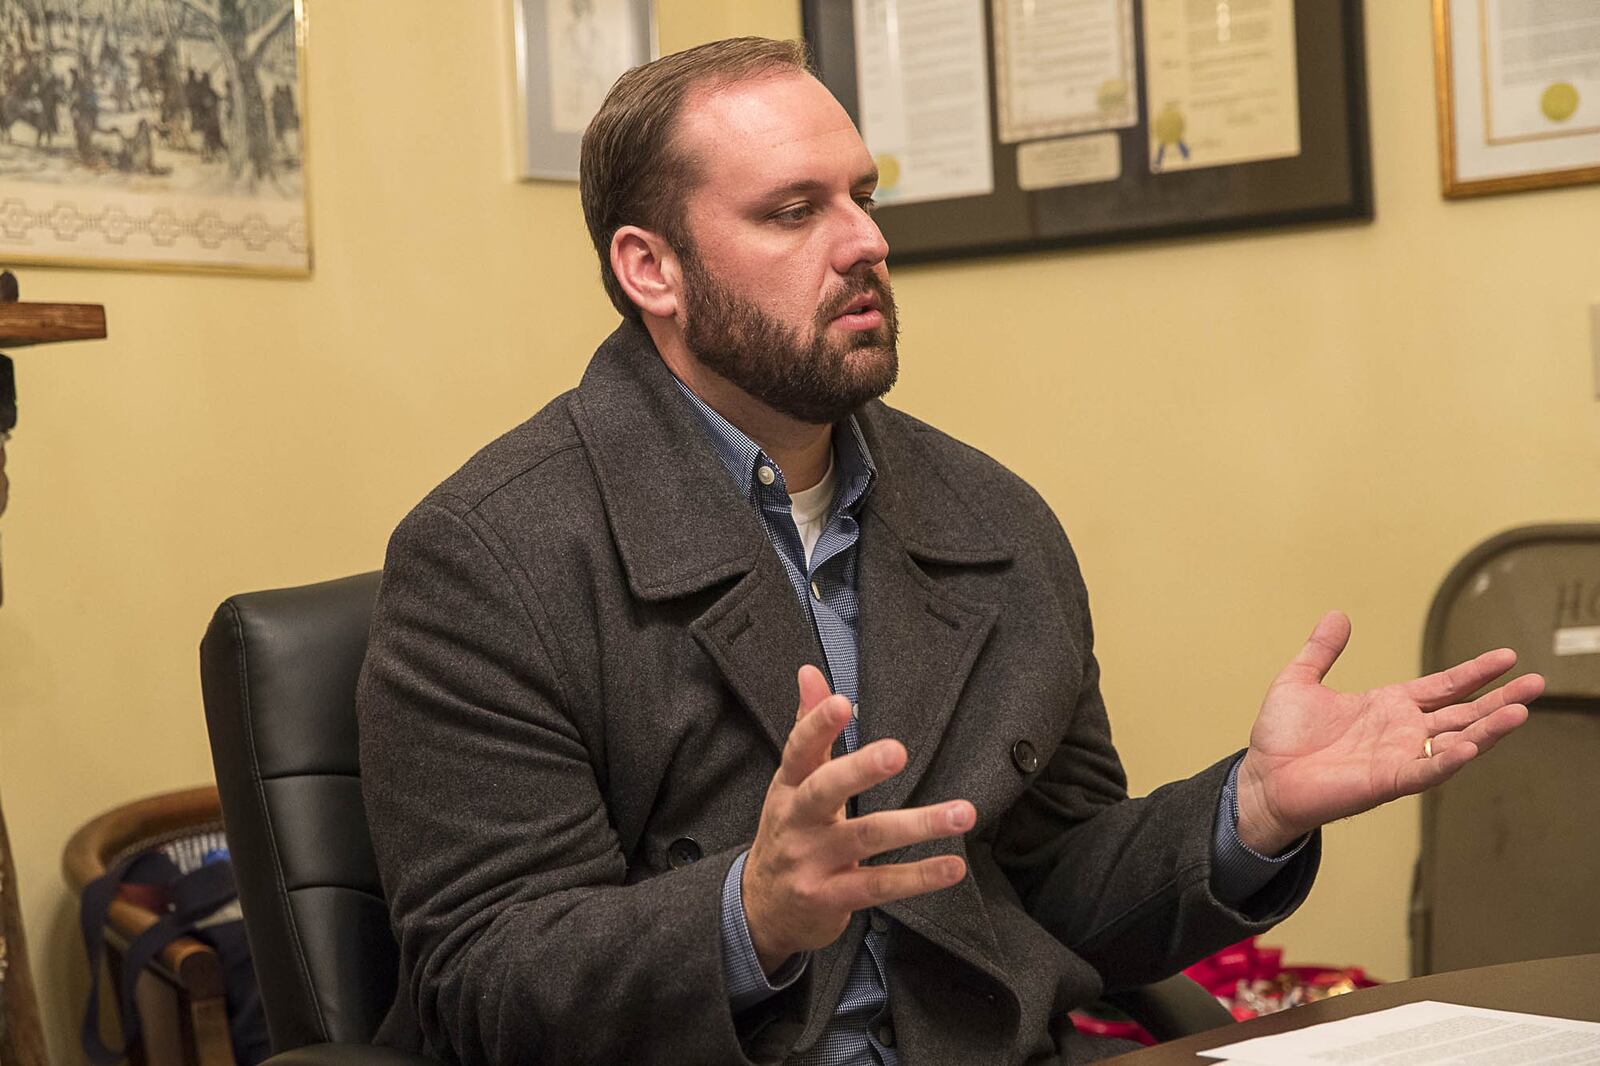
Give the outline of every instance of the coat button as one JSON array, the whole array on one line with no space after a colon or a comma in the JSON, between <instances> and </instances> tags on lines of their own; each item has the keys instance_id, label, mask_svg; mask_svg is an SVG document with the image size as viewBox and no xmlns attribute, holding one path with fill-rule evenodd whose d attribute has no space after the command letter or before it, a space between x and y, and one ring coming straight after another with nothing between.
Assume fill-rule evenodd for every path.
<instances>
[{"instance_id":1,"label":"coat button","mask_svg":"<svg viewBox=\"0 0 1600 1066\"><path fill-rule=\"evenodd\" d=\"M1039 757L1034 747L1028 740L1019 740L1012 746L1011 753L1012 761L1018 770L1025 774L1031 774L1037 771L1039 767Z\"/></svg>"},{"instance_id":2,"label":"coat button","mask_svg":"<svg viewBox=\"0 0 1600 1066\"><path fill-rule=\"evenodd\" d=\"M672 869L679 869L690 865L702 858L702 851L700 846L692 837L683 837L672 842L667 851L667 858Z\"/></svg>"},{"instance_id":3,"label":"coat button","mask_svg":"<svg viewBox=\"0 0 1600 1066\"><path fill-rule=\"evenodd\" d=\"M893 1048L895 1045L895 1032L892 1024L886 1022L881 1024L876 1028L875 1035L879 1044L886 1048Z\"/></svg>"}]
</instances>

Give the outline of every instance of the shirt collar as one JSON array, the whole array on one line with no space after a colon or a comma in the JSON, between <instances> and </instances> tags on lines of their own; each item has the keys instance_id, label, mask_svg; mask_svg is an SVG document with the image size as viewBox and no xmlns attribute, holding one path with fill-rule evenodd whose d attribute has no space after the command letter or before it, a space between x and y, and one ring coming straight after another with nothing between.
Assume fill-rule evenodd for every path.
<instances>
[{"instance_id":1,"label":"shirt collar","mask_svg":"<svg viewBox=\"0 0 1600 1066\"><path fill-rule=\"evenodd\" d=\"M776 490L787 506L788 492L782 470L756 443L707 404L674 374L673 380L710 431L714 453L747 500L758 504L762 492ZM876 468L856 416L852 415L834 427L833 439L838 485L832 510L834 514L853 512L866 497L876 476ZM772 486L762 485L757 472L761 466L769 466L775 475Z\"/></svg>"}]
</instances>

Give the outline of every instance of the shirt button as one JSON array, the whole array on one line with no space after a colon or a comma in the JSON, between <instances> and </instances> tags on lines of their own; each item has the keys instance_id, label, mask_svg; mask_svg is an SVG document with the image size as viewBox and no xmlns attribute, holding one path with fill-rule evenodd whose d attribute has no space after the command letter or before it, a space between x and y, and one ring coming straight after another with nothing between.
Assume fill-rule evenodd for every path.
<instances>
[{"instance_id":1,"label":"shirt button","mask_svg":"<svg viewBox=\"0 0 1600 1066\"><path fill-rule=\"evenodd\" d=\"M1031 774L1039 769L1039 758L1033 745L1026 740L1018 740L1011 749L1011 759L1018 770L1025 774Z\"/></svg>"},{"instance_id":2,"label":"shirt button","mask_svg":"<svg viewBox=\"0 0 1600 1066\"><path fill-rule=\"evenodd\" d=\"M852 719L859 719L860 708L859 707L859 703L852 703L851 714Z\"/></svg>"},{"instance_id":3,"label":"shirt button","mask_svg":"<svg viewBox=\"0 0 1600 1066\"><path fill-rule=\"evenodd\" d=\"M886 1022L878 1026L875 1034L879 1044L886 1048L892 1048L895 1044L895 1033L892 1025Z\"/></svg>"},{"instance_id":4,"label":"shirt button","mask_svg":"<svg viewBox=\"0 0 1600 1066\"><path fill-rule=\"evenodd\" d=\"M822 598L819 587L816 581L812 580L810 583L810 587L814 597L820 602Z\"/></svg>"},{"instance_id":5,"label":"shirt button","mask_svg":"<svg viewBox=\"0 0 1600 1066\"><path fill-rule=\"evenodd\" d=\"M759 481L766 486L770 486L775 483L776 477L774 470L770 466L763 465L757 468L757 476Z\"/></svg>"},{"instance_id":6,"label":"shirt button","mask_svg":"<svg viewBox=\"0 0 1600 1066\"><path fill-rule=\"evenodd\" d=\"M872 931L880 935L887 934L889 927L889 919L879 911L875 910L871 912L870 924Z\"/></svg>"},{"instance_id":7,"label":"shirt button","mask_svg":"<svg viewBox=\"0 0 1600 1066\"><path fill-rule=\"evenodd\" d=\"M673 869L679 869L692 864L702 857L701 846L692 837L684 837L673 841L669 847L667 853L669 864Z\"/></svg>"}]
</instances>

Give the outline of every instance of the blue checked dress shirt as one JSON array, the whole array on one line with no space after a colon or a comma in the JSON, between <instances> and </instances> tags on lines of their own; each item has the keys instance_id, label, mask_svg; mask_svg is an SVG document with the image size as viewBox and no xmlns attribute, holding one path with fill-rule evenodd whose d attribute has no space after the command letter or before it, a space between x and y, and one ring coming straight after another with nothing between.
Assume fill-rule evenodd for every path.
<instances>
[{"instance_id":1,"label":"blue checked dress shirt","mask_svg":"<svg viewBox=\"0 0 1600 1066\"><path fill-rule=\"evenodd\" d=\"M871 711L858 705L859 604L857 576L858 514L877 474L861 428L853 417L835 426L833 437L836 488L826 525L807 560L782 471L759 446L678 381L679 388L708 427L716 455L756 513L819 637L832 690L849 699L855 709L841 736L844 752L854 752L862 742L858 716ZM804 1066L897 1066L884 965L888 916L875 911L830 1022L814 1046L790 1061ZM789 987L804 971L810 955L795 955L769 978L762 969L752 944L743 906L741 888L746 852L731 867L722 889L722 952L731 1007L735 1013ZM1240 903L1262 888L1305 842L1272 859L1251 851L1237 839L1236 762L1220 797L1213 851L1213 891L1223 902Z\"/></svg>"}]
</instances>

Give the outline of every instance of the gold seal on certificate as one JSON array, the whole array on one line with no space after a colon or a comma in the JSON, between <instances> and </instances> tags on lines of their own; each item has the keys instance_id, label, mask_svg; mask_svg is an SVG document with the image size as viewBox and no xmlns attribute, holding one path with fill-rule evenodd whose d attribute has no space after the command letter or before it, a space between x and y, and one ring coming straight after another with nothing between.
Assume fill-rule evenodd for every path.
<instances>
[{"instance_id":1,"label":"gold seal on certificate","mask_svg":"<svg viewBox=\"0 0 1600 1066\"><path fill-rule=\"evenodd\" d=\"M1182 0L1145 0L1146 94L1152 116L1149 143L1151 171L1161 173L1290 157L1301 154L1294 0L1262 0L1249 4L1198 4Z\"/></svg>"}]
</instances>

